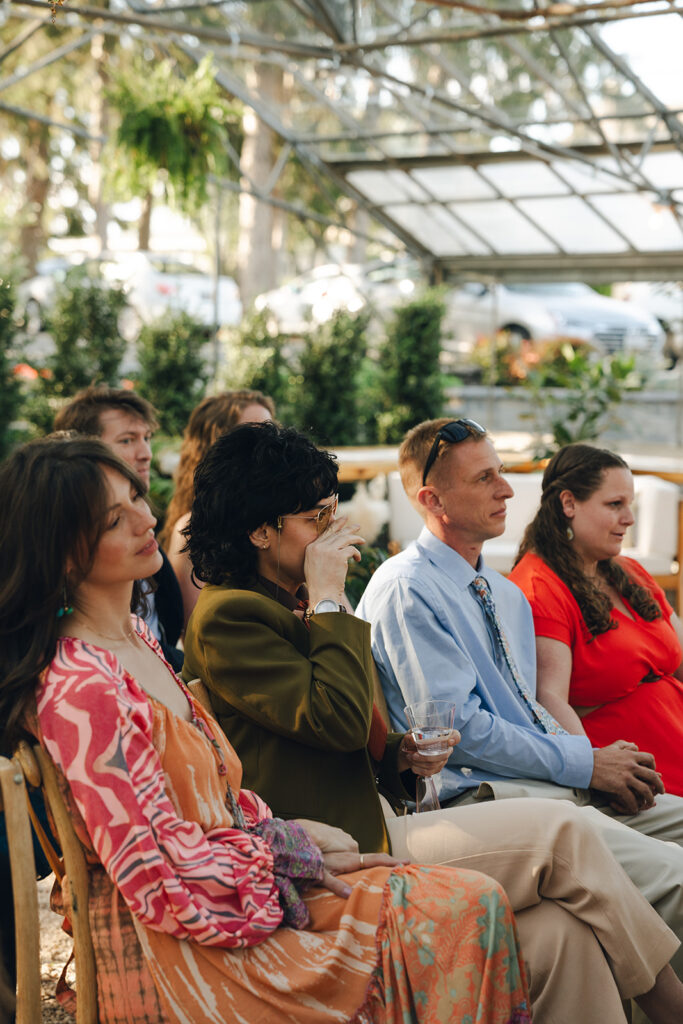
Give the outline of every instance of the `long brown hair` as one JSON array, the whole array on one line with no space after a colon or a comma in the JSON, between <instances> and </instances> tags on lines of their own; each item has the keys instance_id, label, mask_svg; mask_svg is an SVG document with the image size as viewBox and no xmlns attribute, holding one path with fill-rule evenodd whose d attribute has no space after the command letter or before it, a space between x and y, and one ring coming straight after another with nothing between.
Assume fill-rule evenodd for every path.
<instances>
[{"instance_id":1,"label":"long brown hair","mask_svg":"<svg viewBox=\"0 0 683 1024\"><path fill-rule=\"evenodd\" d=\"M253 404L262 405L274 418L276 406L270 397L257 390L242 389L223 392L219 395L206 397L192 412L184 433L179 462L175 475L175 490L168 507L164 526L158 537L163 547L168 546L175 524L180 517L191 511L194 494L194 471L210 447L218 438L238 425L243 410Z\"/></svg>"},{"instance_id":2,"label":"long brown hair","mask_svg":"<svg viewBox=\"0 0 683 1024\"><path fill-rule=\"evenodd\" d=\"M0 750L9 755L22 731L22 719L32 699L40 674L54 658L59 630L58 612L64 603L73 604L77 588L90 569L97 545L106 525L109 497L103 467L109 466L131 481L142 495L145 489L134 471L99 440L79 438L46 438L23 445L0 465Z\"/></svg>"},{"instance_id":3,"label":"long brown hair","mask_svg":"<svg viewBox=\"0 0 683 1024\"><path fill-rule=\"evenodd\" d=\"M559 494L568 489L579 503L588 500L602 485L606 471L612 468L628 468L626 462L618 455L608 450L577 443L561 448L550 461L543 475L541 505L535 517L526 529L515 564L529 551L538 554L566 585L576 599L589 632L596 636L618 626L611 616L612 605L608 596L585 575L580 558L573 547L566 530L571 523L564 513ZM662 615L659 606L647 589L633 581L612 558L598 562L598 572L634 609L647 622Z\"/></svg>"}]
</instances>

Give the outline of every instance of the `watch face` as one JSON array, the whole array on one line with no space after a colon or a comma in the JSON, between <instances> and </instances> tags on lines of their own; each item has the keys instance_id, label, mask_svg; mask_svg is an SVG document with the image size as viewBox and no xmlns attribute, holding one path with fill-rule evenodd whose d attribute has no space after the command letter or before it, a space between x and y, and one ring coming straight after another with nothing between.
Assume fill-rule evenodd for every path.
<instances>
[{"instance_id":1,"label":"watch face","mask_svg":"<svg viewBox=\"0 0 683 1024\"><path fill-rule=\"evenodd\" d=\"M323 599L317 603L314 609L314 613L318 613L335 612L339 611L339 605L330 599Z\"/></svg>"}]
</instances>

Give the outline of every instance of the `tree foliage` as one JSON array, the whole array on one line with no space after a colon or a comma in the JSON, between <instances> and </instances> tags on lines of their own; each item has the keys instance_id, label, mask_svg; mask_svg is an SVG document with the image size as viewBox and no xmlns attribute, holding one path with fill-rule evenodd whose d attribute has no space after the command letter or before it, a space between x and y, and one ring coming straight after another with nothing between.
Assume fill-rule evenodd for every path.
<instances>
[{"instance_id":1,"label":"tree foliage","mask_svg":"<svg viewBox=\"0 0 683 1024\"><path fill-rule=\"evenodd\" d=\"M320 325L306 337L299 363L300 389L296 406L298 426L310 433L317 442L322 444L350 445L358 442L362 418L359 376L367 346L366 333L369 317L367 313L353 314L339 309L329 321Z\"/></svg>"},{"instance_id":2,"label":"tree foliage","mask_svg":"<svg viewBox=\"0 0 683 1024\"><path fill-rule=\"evenodd\" d=\"M431 291L410 302L398 307L388 328L386 339L380 351L378 384L382 395L383 408L378 414L378 440L383 443L399 443L409 428L422 421L440 416L444 401L443 380L439 365L441 346L441 326L445 310L443 300L437 292Z\"/></svg>"},{"instance_id":3,"label":"tree foliage","mask_svg":"<svg viewBox=\"0 0 683 1024\"><path fill-rule=\"evenodd\" d=\"M210 372L202 351L206 340L204 327L185 313L173 316L168 315L155 323L144 326L139 334L137 349L140 369L137 381L137 390L156 407L164 433L180 435L185 427L191 411L204 395Z\"/></svg>"},{"instance_id":4,"label":"tree foliage","mask_svg":"<svg viewBox=\"0 0 683 1024\"><path fill-rule=\"evenodd\" d=\"M48 316L46 326L54 341L55 352L46 362L51 375L51 385L55 394L69 396L79 389L93 383L117 384L126 342L119 332L119 317L128 303L122 287L105 283L97 273L78 268L68 271L64 282L58 287L54 309Z\"/></svg>"},{"instance_id":5,"label":"tree foliage","mask_svg":"<svg viewBox=\"0 0 683 1024\"><path fill-rule=\"evenodd\" d=\"M271 397L276 405L278 418L283 422L290 423L294 414L292 403L297 386L297 372L295 351L288 336L281 334L274 328L268 310L251 312L243 321L241 326L231 333L228 346L227 368L223 382L226 388L242 387L259 390Z\"/></svg>"},{"instance_id":6,"label":"tree foliage","mask_svg":"<svg viewBox=\"0 0 683 1024\"><path fill-rule=\"evenodd\" d=\"M13 317L15 302L14 291L10 280L0 280L0 458L4 458L8 453L13 440L12 424L18 413L21 402L19 384L13 373L13 364L12 351L16 330Z\"/></svg>"},{"instance_id":7,"label":"tree foliage","mask_svg":"<svg viewBox=\"0 0 683 1024\"><path fill-rule=\"evenodd\" d=\"M576 348L566 342L557 353L554 359L530 372L523 384L532 394L533 417L539 434L550 433L553 439L550 447L540 443L535 454L540 458L546 457L565 445L573 442L594 440L599 438L616 406L621 402L625 392L643 389L646 377L637 365L635 356L622 353L602 358L584 347ZM560 402L553 388L565 389Z\"/></svg>"}]
</instances>

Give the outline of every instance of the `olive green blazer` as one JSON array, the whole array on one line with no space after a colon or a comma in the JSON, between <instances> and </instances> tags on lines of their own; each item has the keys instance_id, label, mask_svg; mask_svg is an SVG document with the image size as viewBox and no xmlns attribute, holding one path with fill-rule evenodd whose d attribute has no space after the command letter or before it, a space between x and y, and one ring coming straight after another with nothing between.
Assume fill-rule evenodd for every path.
<instances>
[{"instance_id":1,"label":"olive green blazer","mask_svg":"<svg viewBox=\"0 0 683 1024\"><path fill-rule=\"evenodd\" d=\"M206 585L202 590L186 630L183 675L186 681L199 676L208 688L215 713L243 764L243 785L260 794L277 817L317 819L344 829L356 838L362 852L388 850L388 840L375 779L397 798L409 797L396 767L401 734L389 733L383 762L374 764L367 750L373 703L373 682L369 624L351 614L327 613L312 616L310 627L256 584L253 591Z\"/></svg>"}]
</instances>

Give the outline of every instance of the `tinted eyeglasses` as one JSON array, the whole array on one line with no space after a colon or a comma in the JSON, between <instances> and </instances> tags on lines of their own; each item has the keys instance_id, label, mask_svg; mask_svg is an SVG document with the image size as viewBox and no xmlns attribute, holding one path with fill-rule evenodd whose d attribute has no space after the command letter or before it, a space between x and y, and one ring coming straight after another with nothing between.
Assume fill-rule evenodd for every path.
<instances>
[{"instance_id":1,"label":"tinted eyeglasses","mask_svg":"<svg viewBox=\"0 0 683 1024\"><path fill-rule=\"evenodd\" d=\"M451 444L456 444L474 436L485 436L486 430L477 422L467 418L462 418L444 425L437 433L425 463L422 480L422 486L426 484L427 476L438 456L441 441Z\"/></svg>"},{"instance_id":2,"label":"tinted eyeglasses","mask_svg":"<svg viewBox=\"0 0 683 1024\"><path fill-rule=\"evenodd\" d=\"M284 519L289 518L301 518L315 520L316 524L317 535L319 536L326 530L337 511L338 503L338 495L335 495L332 501L320 508L317 513L310 515L304 515L297 513L282 515L277 517L277 530L282 529Z\"/></svg>"}]
</instances>

